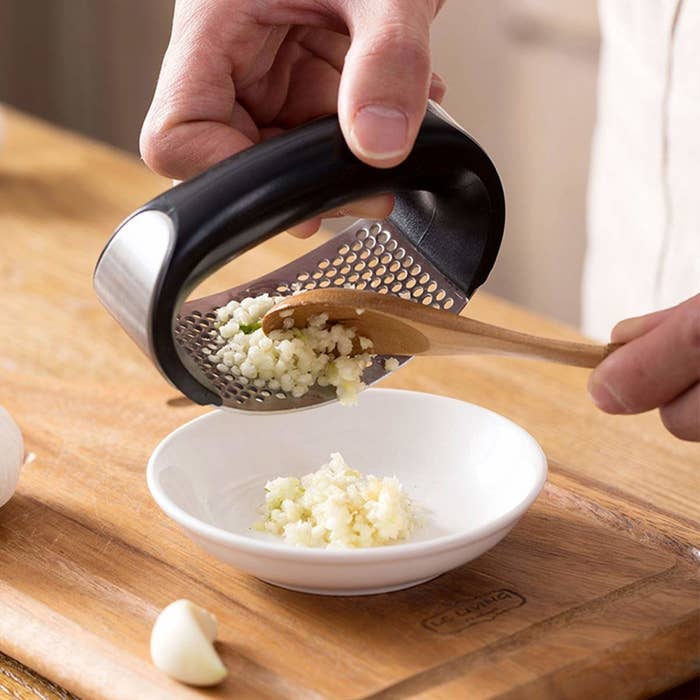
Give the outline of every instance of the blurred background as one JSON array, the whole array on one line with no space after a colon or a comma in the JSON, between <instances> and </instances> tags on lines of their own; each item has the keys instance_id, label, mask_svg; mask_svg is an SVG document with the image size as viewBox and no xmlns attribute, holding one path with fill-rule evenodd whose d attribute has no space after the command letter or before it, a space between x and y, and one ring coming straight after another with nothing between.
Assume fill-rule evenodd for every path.
<instances>
[{"instance_id":1,"label":"blurred background","mask_svg":"<svg viewBox=\"0 0 700 700\"><path fill-rule=\"evenodd\" d=\"M598 31L595 0L449 0L434 25L432 42L435 68L447 79L449 90L445 106L492 156L504 182L507 205L507 224L503 247L486 289L518 303L576 325L579 320L579 284L585 244L585 205L590 146L595 114ZM149 103L169 34L173 0L0 0L0 101L136 154L140 125Z\"/></svg>"}]
</instances>

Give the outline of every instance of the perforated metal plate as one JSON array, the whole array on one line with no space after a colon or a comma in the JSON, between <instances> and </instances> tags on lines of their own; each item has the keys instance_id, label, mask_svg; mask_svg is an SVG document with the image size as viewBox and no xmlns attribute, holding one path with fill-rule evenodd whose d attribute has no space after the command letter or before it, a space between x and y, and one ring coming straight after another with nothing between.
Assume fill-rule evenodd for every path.
<instances>
[{"instance_id":1,"label":"perforated metal plate","mask_svg":"<svg viewBox=\"0 0 700 700\"><path fill-rule=\"evenodd\" d=\"M213 365L208 357L218 349L215 310L231 301L266 293L280 295L292 294L296 291L347 286L400 296L425 305L458 313L467 303L466 296L446 278L394 227L388 223L362 220L327 242L293 262L251 282L220 293L185 303L175 321L173 331L182 362L199 382L222 397L224 406L247 411L282 411L306 408L335 400L335 388L313 386L307 394L297 399L283 393L270 391L262 381L233 376L225 365ZM362 376L368 386L386 376L383 356L378 356ZM410 357L400 357L400 364L407 362Z\"/></svg>"}]
</instances>

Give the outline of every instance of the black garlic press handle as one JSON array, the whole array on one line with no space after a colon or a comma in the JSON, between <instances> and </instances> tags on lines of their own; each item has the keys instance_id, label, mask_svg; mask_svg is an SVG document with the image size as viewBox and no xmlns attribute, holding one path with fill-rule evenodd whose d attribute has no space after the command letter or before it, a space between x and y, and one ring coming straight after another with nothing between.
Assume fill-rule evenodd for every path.
<instances>
[{"instance_id":1,"label":"black garlic press handle","mask_svg":"<svg viewBox=\"0 0 700 700\"><path fill-rule=\"evenodd\" d=\"M157 365L176 352L172 335L173 320L183 300L199 281L239 254L292 225L353 200L385 192L395 194L395 208L390 218L424 255L468 297L485 280L494 263L504 228L504 195L496 169L482 148L437 106L430 103L411 155L400 165L387 169L374 168L359 161L346 146L336 115L322 118L255 146L220 163L204 173L158 196L127 219L118 229L100 258L95 275L95 288L101 300Z\"/></svg>"},{"instance_id":2,"label":"black garlic press handle","mask_svg":"<svg viewBox=\"0 0 700 700\"><path fill-rule=\"evenodd\" d=\"M384 192L394 192L397 202L392 219L412 241L467 297L484 281L494 263L504 227L504 199L500 180L490 159L475 141L432 108L427 113L413 149L406 161L395 168L379 169L364 164L352 154L345 142L336 116L322 118L233 156L200 175L159 196L143 208L162 210L175 222L176 239L159 294L168 300L180 299L213 270L267 238L299 222L353 200ZM171 310L161 318L170 333Z\"/></svg>"}]
</instances>

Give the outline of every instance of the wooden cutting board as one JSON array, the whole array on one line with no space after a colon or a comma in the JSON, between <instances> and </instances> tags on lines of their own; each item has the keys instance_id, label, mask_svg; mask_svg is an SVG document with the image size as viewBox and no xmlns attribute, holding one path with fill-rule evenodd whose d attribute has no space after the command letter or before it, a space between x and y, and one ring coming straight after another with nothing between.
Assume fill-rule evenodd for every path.
<instances>
[{"instance_id":1,"label":"wooden cutting board","mask_svg":"<svg viewBox=\"0 0 700 700\"><path fill-rule=\"evenodd\" d=\"M518 360L479 357L416 360L385 384L444 394L486 405L521 424L541 443L549 459L550 477L542 496L504 542L474 562L415 589L364 598L325 598L279 590L226 566L198 550L156 507L147 492L144 469L152 449L168 432L207 409L182 403L97 303L91 290L91 271L110 231L127 213L167 185L132 158L12 113L8 121L8 143L0 154L0 296L4 310L0 338L0 400L18 420L36 460L24 467L18 493L0 512L0 650L84 698L372 698L620 698L646 696L678 684L698 672L698 484L700 448L666 435L656 415L612 417L599 414L586 397L586 371ZM160 608L178 597L187 597L217 614L220 626L219 650L231 676L218 688L202 692L171 682L149 664L149 630ZM271 269L317 243L281 236L260 247L207 283L211 291ZM471 316L527 331L575 339L574 332L482 293L468 307Z\"/></svg>"}]
</instances>

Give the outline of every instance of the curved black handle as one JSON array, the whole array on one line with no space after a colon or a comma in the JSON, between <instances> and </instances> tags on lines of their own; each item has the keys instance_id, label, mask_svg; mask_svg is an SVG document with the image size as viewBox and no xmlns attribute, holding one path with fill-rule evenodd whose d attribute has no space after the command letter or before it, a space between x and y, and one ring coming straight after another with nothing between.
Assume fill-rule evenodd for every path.
<instances>
[{"instance_id":1,"label":"curved black handle","mask_svg":"<svg viewBox=\"0 0 700 700\"><path fill-rule=\"evenodd\" d=\"M493 164L478 143L429 108L411 154L402 164L390 169L373 168L359 161L348 149L335 116L323 118L251 148L220 163L208 171L160 195L142 208L164 211L175 223L176 238L167 272L160 287L166 297L179 296L193 288L204 277L249 248L299 222L352 200L384 192L394 192L397 200L392 218L430 260L469 296L484 281L495 260L504 227L504 199L500 180Z\"/></svg>"},{"instance_id":2,"label":"curved black handle","mask_svg":"<svg viewBox=\"0 0 700 700\"><path fill-rule=\"evenodd\" d=\"M174 223L174 235L168 263L152 296L150 327L153 355L178 387L201 403L220 403L220 398L201 387L179 362L172 334L172 322L184 298L203 277L254 245L292 225L347 202L383 192L394 192L396 203L391 218L431 262L468 296L485 280L495 260L501 240L505 218L503 190L496 169L481 147L436 107L430 105L413 149L404 163L389 169L376 169L359 161L346 146L336 115L319 119L229 158L200 175L160 195L136 213L151 210L164 212Z\"/></svg>"}]
</instances>

